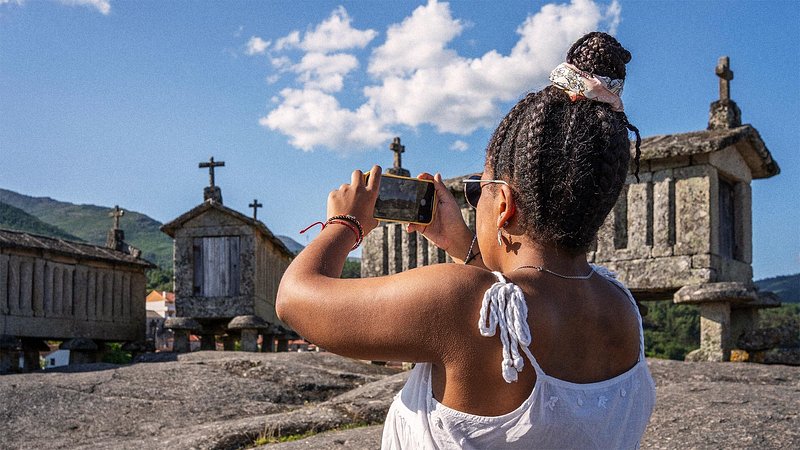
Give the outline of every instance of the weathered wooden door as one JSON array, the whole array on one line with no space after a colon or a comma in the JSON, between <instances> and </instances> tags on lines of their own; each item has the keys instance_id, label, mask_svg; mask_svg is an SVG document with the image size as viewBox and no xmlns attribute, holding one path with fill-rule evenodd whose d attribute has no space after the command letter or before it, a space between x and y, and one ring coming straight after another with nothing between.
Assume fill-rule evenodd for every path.
<instances>
[{"instance_id":1,"label":"weathered wooden door","mask_svg":"<svg viewBox=\"0 0 800 450\"><path fill-rule=\"evenodd\" d=\"M240 236L223 236L221 237L203 237L194 239L194 286L193 290L195 295L210 297L231 296L239 296L240 276Z\"/></svg>"}]
</instances>

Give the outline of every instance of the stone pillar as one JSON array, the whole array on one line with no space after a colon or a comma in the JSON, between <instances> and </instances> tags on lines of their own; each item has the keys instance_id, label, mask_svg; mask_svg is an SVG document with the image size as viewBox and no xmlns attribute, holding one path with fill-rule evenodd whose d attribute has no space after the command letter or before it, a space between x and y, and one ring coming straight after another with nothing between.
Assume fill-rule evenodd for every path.
<instances>
[{"instance_id":1,"label":"stone pillar","mask_svg":"<svg viewBox=\"0 0 800 450\"><path fill-rule=\"evenodd\" d=\"M252 352L258 352L258 346L257 342L259 331L270 327L264 320L257 316L253 315L245 315L243 316L238 316L231 320L228 325L228 330L233 331L240 334L240 343L241 351Z\"/></svg>"},{"instance_id":2,"label":"stone pillar","mask_svg":"<svg viewBox=\"0 0 800 450\"><path fill-rule=\"evenodd\" d=\"M201 325L193 319L184 317L174 317L166 319L164 327L173 331L173 347L172 351L178 353L186 353L190 352L190 342L189 337L192 332L201 332Z\"/></svg>"},{"instance_id":3,"label":"stone pillar","mask_svg":"<svg viewBox=\"0 0 800 450\"><path fill-rule=\"evenodd\" d=\"M201 345L200 350L208 350L212 351L216 350L216 336L212 333L205 333L200 335L201 339Z\"/></svg>"},{"instance_id":4,"label":"stone pillar","mask_svg":"<svg viewBox=\"0 0 800 450\"><path fill-rule=\"evenodd\" d=\"M190 344L190 332L187 330L173 330L173 344L172 351L178 353L187 353L191 351Z\"/></svg>"},{"instance_id":5,"label":"stone pillar","mask_svg":"<svg viewBox=\"0 0 800 450\"><path fill-rule=\"evenodd\" d=\"M700 305L701 335L700 350L700 360L709 361L728 361L730 358L730 353L732 346L730 334L730 304L723 302L711 302Z\"/></svg>"},{"instance_id":6,"label":"stone pillar","mask_svg":"<svg viewBox=\"0 0 800 450\"><path fill-rule=\"evenodd\" d=\"M20 345L18 340L16 337L7 335L0 335L0 374L10 373L18 371L19 367L19 355Z\"/></svg>"},{"instance_id":7,"label":"stone pillar","mask_svg":"<svg viewBox=\"0 0 800 450\"><path fill-rule=\"evenodd\" d=\"M261 352L275 352L273 345L274 345L274 338L275 338L274 334L262 334L262 339Z\"/></svg>"},{"instance_id":8,"label":"stone pillar","mask_svg":"<svg viewBox=\"0 0 800 450\"><path fill-rule=\"evenodd\" d=\"M697 304L700 310L701 322L701 337L700 348L689 353L686 357L686 361L729 361L733 344L731 333L731 305L735 304L753 302L759 300L756 291L749 283L733 282L720 282L686 286L675 292L673 302L680 304Z\"/></svg>"},{"instance_id":9,"label":"stone pillar","mask_svg":"<svg viewBox=\"0 0 800 450\"><path fill-rule=\"evenodd\" d=\"M82 364L89 364L98 362L100 354L98 345L93 340L86 338L77 338L63 342L58 348L64 350L69 350L69 365Z\"/></svg>"},{"instance_id":10,"label":"stone pillar","mask_svg":"<svg viewBox=\"0 0 800 450\"><path fill-rule=\"evenodd\" d=\"M46 352L50 350L50 348L42 339L28 338L22 338L21 342L24 364L23 370L27 372L41 369L40 360L40 352Z\"/></svg>"},{"instance_id":11,"label":"stone pillar","mask_svg":"<svg viewBox=\"0 0 800 450\"><path fill-rule=\"evenodd\" d=\"M278 338L276 351L279 352L287 352L288 350L288 339L284 336L282 336Z\"/></svg>"},{"instance_id":12,"label":"stone pillar","mask_svg":"<svg viewBox=\"0 0 800 450\"><path fill-rule=\"evenodd\" d=\"M240 342L241 346L241 351L250 352L258 352L258 346L257 342L258 338L258 329L242 329L241 332Z\"/></svg>"},{"instance_id":13,"label":"stone pillar","mask_svg":"<svg viewBox=\"0 0 800 450\"><path fill-rule=\"evenodd\" d=\"M226 351L235 351L235 348L236 336L230 333L226 333L226 334L222 336L223 350Z\"/></svg>"}]
</instances>

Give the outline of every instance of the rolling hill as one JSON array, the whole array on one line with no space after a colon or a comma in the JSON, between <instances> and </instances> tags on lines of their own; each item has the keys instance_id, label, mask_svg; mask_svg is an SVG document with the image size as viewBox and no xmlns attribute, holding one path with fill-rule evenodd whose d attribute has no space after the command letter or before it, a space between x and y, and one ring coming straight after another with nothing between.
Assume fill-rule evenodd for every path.
<instances>
[{"instance_id":1,"label":"rolling hill","mask_svg":"<svg viewBox=\"0 0 800 450\"><path fill-rule=\"evenodd\" d=\"M763 291L772 291L777 295L783 303L800 303L800 273L798 274L781 276L760 280L755 282L756 286Z\"/></svg>"},{"instance_id":2,"label":"rolling hill","mask_svg":"<svg viewBox=\"0 0 800 450\"><path fill-rule=\"evenodd\" d=\"M5 203L0 202L0 228L26 232L46 236L75 241L81 241L83 240L62 230L57 227L44 222L20 209Z\"/></svg>"},{"instance_id":3,"label":"rolling hill","mask_svg":"<svg viewBox=\"0 0 800 450\"><path fill-rule=\"evenodd\" d=\"M0 201L22 211L55 229L89 243L97 245L105 245L107 232L111 228L112 222L108 214L112 208L93 205L81 205L60 201L47 197L33 197L0 188ZM164 268L172 268L172 240L158 229L162 224L144 214L126 210L120 225L125 232L127 242L140 249L144 258ZM54 230L39 227L25 230L34 233L65 238L56 234Z\"/></svg>"},{"instance_id":4,"label":"rolling hill","mask_svg":"<svg viewBox=\"0 0 800 450\"><path fill-rule=\"evenodd\" d=\"M81 241L104 246L107 233L113 221L108 215L112 208L93 205L81 205L60 201L47 197L34 197L21 194L0 188L0 228L5 228L69 240ZM159 230L162 223L144 214L126 210L119 225L125 232L127 242L142 250L144 258L155 263L162 269L172 271L172 239ZM287 236L277 236L293 253L297 253L305 247Z\"/></svg>"}]
</instances>

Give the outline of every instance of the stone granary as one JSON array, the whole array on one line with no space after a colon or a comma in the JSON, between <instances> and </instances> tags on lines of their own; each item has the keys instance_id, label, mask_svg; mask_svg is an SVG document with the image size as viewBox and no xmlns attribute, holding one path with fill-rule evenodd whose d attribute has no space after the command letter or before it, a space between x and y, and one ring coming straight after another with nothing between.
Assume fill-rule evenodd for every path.
<instances>
[{"instance_id":1,"label":"stone granary","mask_svg":"<svg viewBox=\"0 0 800 450\"><path fill-rule=\"evenodd\" d=\"M643 141L639 182L629 175L628 183L599 235L596 250L591 256L594 261L617 271L639 300L672 300L676 302L699 305L701 319L701 348L686 357L690 360L729 361L733 342L743 333L757 325L757 309L780 304L772 296L758 293L752 284L752 231L751 180L776 176L780 170L755 128L741 122L741 112L730 96L730 81L733 77L727 57L721 57L715 72L720 78L720 99L711 104L709 122L706 130L680 134L650 137Z\"/></svg>"},{"instance_id":2,"label":"stone granary","mask_svg":"<svg viewBox=\"0 0 800 450\"><path fill-rule=\"evenodd\" d=\"M163 226L161 230L174 239L174 269L176 317L167 319L165 326L175 333L173 350L180 352L188 351L189 334L201 335L201 349L215 349L216 336L222 336L225 350L233 350L235 340L239 338L242 350L257 351L257 340L260 333L264 338L263 351L272 351L276 339L278 349L285 349L287 341L294 336L277 317L275 310L275 299L280 279L294 256L285 246L261 221L247 216L223 205L221 189L215 185L214 168L224 166L224 162L215 162L212 157L209 163L201 163L200 167L210 169L210 186L204 189L204 202Z\"/></svg>"},{"instance_id":3,"label":"stone granary","mask_svg":"<svg viewBox=\"0 0 800 450\"><path fill-rule=\"evenodd\" d=\"M0 230L0 372L35 370L39 368L39 352L48 350L45 340L64 341L61 348L70 350L70 364L94 361L106 342L142 343L145 338L145 270L156 266L138 257L140 252L124 242L124 233L118 227L121 210L115 209L115 227L109 233L109 239L106 247L51 238L16 231Z\"/></svg>"},{"instance_id":4,"label":"stone granary","mask_svg":"<svg viewBox=\"0 0 800 450\"><path fill-rule=\"evenodd\" d=\"M715 71L720 78L720 100L712 102L708 130L646 138L642 141L639 181L633 176L633 166L619 199L600 231L596 244L588 256L591 262L609 267L628 285L638 300L672 300L677 303L698 304L701 315L701 348L688 357L697 360L729 360L734 341L742 334L756 326L758 309L780 304L770 294L757 292L752 283L752 255L751 180L776 176L780 169L754 127L741 124L741 112L730 96L730 81L733 77L727 57L722 57ZM362 256L362 277L385 275L432 263L446 261L445 256L423 238L409 235L397 224L384 224L365 240ZM459 181L467 175L445 182L461 203L462 213L474 230L474 215L463 199L463 186Z\"/></svg>"}]
</instances>

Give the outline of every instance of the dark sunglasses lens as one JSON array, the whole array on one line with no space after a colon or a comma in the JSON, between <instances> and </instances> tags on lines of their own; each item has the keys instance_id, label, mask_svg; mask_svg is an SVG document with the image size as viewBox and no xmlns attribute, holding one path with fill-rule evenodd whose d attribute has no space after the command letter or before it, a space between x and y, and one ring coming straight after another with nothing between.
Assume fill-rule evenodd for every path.
<instances>
[{"instance_id":1,"label":"dark sunglasses lens","mask_svg":"<svg viewBox=\"0 0 800 450\"><path fill-rule=\"evenodd\" d=\"M465 196L468 204L474 208L476 208L481 195L481 191L482 191L480 183L476 183L465 183ZM479 180L481 176L473 176L468 179L475 180Z\"/></svg>"}]
</instances>

